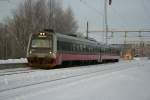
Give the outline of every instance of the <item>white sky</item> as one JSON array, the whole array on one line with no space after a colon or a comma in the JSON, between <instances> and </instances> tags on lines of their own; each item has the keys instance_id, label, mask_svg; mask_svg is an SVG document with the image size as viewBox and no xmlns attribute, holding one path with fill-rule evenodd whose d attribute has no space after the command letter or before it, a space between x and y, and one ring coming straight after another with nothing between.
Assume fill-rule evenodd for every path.
<instances>
[{"instance_id":1,"label":"white sky","mask_svg":"<svg viewBox=\"0 0 150 100\"><path fill-rule=\"evenodd\" d=\"M150 26L150 19L149 21L150 15L150 0L112 0L112 5L110 6L108 6L108 24L109 28L149 28ZM64 1L66 5L70 5L73 9L80 26L79 29L79 31L84 32L86 31L86 22L89 21L89 24L90 30L97 30L100 28L104 28L104 0L63 0ZM121 33L115 33L113 38L108 41L111 42L115 43L119 41L123 43L124 40L123 36L125 35ZM102 33L95 33L92 35L89 36L96 38L99 41L104 41L104 37L103 39L104 34ZM133 40L133 38L128 38L129 41ZM138 40L139 39L134 37L134 40ZM133 33L136 35L137 37L137 33ZM145 40L149 40L149 38L147 39L143 39ZM120 38L117 37L120 36Z\"/></svg>"},{"instance_id":2,"label":"white sky","mask_svg":"<svg viewBox=\"0 0 150 100\"><path fill-rule=\"evenodd\" d=\"M112 5L108 7L108 24L110 28L112 27L123 28L125 27L130 28L149 28L150 26L150 19L149 21L150 15L150 0L112 0ZM104 27L104 4L104 0L60 0L64 3L64 7L68 7L69 6L73 9L77 22L78 20L79 30L77 31L81 32L85 32L86 30L86 22L89 21L89 24L90 30L97 30ZM0 21L2 22L5 17L7 16L11 16L12 13L11 13L13 9L15 9L19 3L23 1L24 0L9 0L9 2L8 2L5 0L0 0ZM94 37L97 36L95 37L99 36L98 40L102 41L102 38L101 37L105 34L100 33L96 33ZM117 39L113 39L113 41L115 40Z\"/></svg>"}]
</instances>

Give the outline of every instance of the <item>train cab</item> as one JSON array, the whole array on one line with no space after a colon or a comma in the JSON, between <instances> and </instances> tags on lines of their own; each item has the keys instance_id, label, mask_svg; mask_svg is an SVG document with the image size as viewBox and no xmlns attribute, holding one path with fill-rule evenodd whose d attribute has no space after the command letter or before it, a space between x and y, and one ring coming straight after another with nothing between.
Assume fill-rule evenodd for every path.
<instances>
[{"instance_id":1,"label":"train cab","mask_svg":"<svg viewBox=\"0 0 150 100\"><path fill-rule=\"evenodd\" d=\"M54 31L42 31L44 32L40 32L36 34L32 34L30 38L30 40L28 46L27 54L27 58L29 66L42 67L42 68L45 67L51 67L55 66L56 52L57 52L56 49L57 51L56 47L57 49L56 45L57 41L56 43L56 35Z\"/></svg>"}]
</instances>

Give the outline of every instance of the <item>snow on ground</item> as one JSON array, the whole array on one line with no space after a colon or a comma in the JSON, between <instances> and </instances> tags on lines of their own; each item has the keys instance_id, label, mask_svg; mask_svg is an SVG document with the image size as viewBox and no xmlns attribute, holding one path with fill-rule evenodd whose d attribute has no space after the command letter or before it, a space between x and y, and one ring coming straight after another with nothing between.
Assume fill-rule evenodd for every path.
<instances>
[{"instance_id":1,"label":"snow on ground","mask_svg":"<svg viewBox=\"0 0 150 100\"><path fill-rule=\"evenodd\" d=\"M25 58L22 58L18 59L10 59L4 60L0 60L0 64L6 64L19 63L27 63L27 59Z\"/></svg>"},{"instance_id":2,"label":"snow on ground","mask_svg":"<svg viewBox=\"0 0 150 100\"><path fill-rule=\"evenodd\" d=\"M132 61L122 61L118 63L110 65L99 65L93 66L93 71L96 67L98 71L97 66L102 67L108 67L112 66L113 69L115 66L119 66L125 69L118 70L104 71L98 72L94 74L90 74L85 77L83 76L79 76L75 78L71 78L62 80L55 81L50 83L45 83L36 85L28 86L21 88L15 88L11 90L6 91L2 91L0 92L0 96L1 100L150 100L150 85L149 87L150 81L150 61L148 60L136 60ZM61 70L53 70L56 72L51 71L48 72L54 73L57 72L64 73L59 71ZM63 72L68 72L73 73L70 68L70 70L66 70ZM78 69L77 71L85 71L85 69L81 70ZM75 70L77 68L72 68L72 70L74 69ZM92 70L90 66L89 70ZM62 75L58 73L57 73L57 75ZM46 74L48 75L48 73L44 73Z\"/></svg>"},{"instance_id":3,"label":"snow on ground","mask_svg":"<svg viewBox=\"0 0 150 100\"><path fill-rule=\"evenodd\" d=\"M134 60L148 60L150 58L148 57L134 57Z\"/></svg>"}]
</instances>

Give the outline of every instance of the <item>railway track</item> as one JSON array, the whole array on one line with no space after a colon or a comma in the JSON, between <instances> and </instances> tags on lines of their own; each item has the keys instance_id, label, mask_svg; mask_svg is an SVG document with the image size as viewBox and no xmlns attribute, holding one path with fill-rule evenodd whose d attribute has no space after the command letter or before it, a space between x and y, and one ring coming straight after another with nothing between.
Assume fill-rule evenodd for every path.
<instances>
[{"instance_id":1,"label":"railway track","mask_svg":"<svg viewBox=\"0 0 150 100\"><path fill-rule=\"evenodd\" d=\"M7 69L0 70L0 73L11 72L18 71L22 71L32 69L30 68L14 68L10 69L11 68Z\"/></svg>"},{"instance_id":2,"label":"railway track","mask_svg":"<svg viewBox=\"0 0 150 100\"><path fill-rule=\"evenodd\" d=\"M24 73L28 73L38 71L45 70L43 69L37 69L39 68L35 69L34 69L30 67L26 67L28 66L24 67L20 66L21 67L14 67L14 66L10 68L8 68L7 68L6 64L5 66L0 66L5 69L0 69L0 76L8 75L19 74ZM84 67L85 68L93 65L85 66L87 65L78 66L80 65L76 66L78 65L74 66L76 65L72 66L70 66L64 67L65 66L53 68L56 69L64 69L73 68L71 69L75 68L73 69ZM108 65L113 63L107 63L105 64L100 64L102 65L106 65L107 64ZM9 67L12 65L10 64L9 64ZM52 70L54 69L50 69L48 70Z\"/></svg>"},{"instance_id":3,"label":"railway track","mask_svg":"<svg viewBox=\"0 0 150 100\"><path fill-rule=\"evenodd\" d=\"M26 63L15 63L11 64L0 64L0 76L10 75L17 74L28 73L33 72L39 70L43 70L41 69L34 69L30 67L28 67Z\"/></svg>"},{"instance_id":4,"label":"railway track","mask_svg":"<svg viewBox=\"0 0 150 100\"><path fill-rule=\"evenodd\" d=\"M11 90L23 88L32 86L36 85L45 84L58 81L65 80L72 78L76 78L80 77L87 78L90 76L95 75L99 73L103 74L106 73L110 72L114 72L122 70L129 68L132 68L132 66L126 67L121 67L126 63L123 63L119 65L116 64L116 66L112 65L115 67L111 67L111 63L110 65L105 65L101 67L100 65L95 65L94 69L93 66L83 67L78 68L80 67L75 68L77 67L75 67L70 69L70 68L59 69L49 70L51 71L47 70L45 71L32 72L31 72L27 74L32 74L36 73L38 75L39 72L44 72L45 74L37 76L38 77L34 76L34 79L37 79L35 80L27 79L25 80L25 77L22 76L22 78L23 80L24 78L24 82L22 82L20 82L20 81L21 77L19 77L18 81L17 83L18 85L11 86L11 83L10 85L7 89L7 87L2 89L1 87L0 92L0 93L2 92L11 91ZM24 75L27 75L25 72ZM21 84L19 84L20 83L18 82L23 83ZM7 86L9 83L8 81ZM30 77L28 76L27 76L28 78ZM42 76L43 78L43 79L41 78ZM3 85L1 84L0 84L1 86ZM40 79L42 80L39 80Z\"/></svg>"},{"instance_id":5,"label":"railway track","mask_svg":"<svg viewBox=\"0 0 150 100\"><path fill-rule=\"evenodd\" d=\"M23 68L29 67L27 65L27 63L10 63L8 64L0 64L0 72L1 70L10 69Z\"/></svg>"},{"instance_id":6,"label":"railway track","mask_svg":"<svg viewBox=\"0 0 150 100\"><path fill-rule=\"evenodd\" d=\"M37 70L33 70L29 68L29 69L20 70L8 71L4 72L0 72L0 76L10 75L17 74L28 73L36 71Z\"/></svg>"}]
</instances>

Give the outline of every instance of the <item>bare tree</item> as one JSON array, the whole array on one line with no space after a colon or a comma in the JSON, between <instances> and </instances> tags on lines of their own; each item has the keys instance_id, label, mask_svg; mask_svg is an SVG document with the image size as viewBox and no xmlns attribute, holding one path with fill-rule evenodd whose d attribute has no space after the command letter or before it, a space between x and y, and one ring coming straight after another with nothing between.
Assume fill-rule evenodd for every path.
<instances>
[{"instance_id":1,"label":"bare tree","mask_svg":"<svg viewBox=\"0 0 150 100\"><path fill-rule=\"evenodd\" d=\"M78 27L77 28L77 23L75 19L72 11L70 7L67 7L69 8L65 11L64 16L64 22L63 23L65 27L64 28L64 33L68 34L72 34L75 33Z\"/></svg>"},{"instance_id":2,"label":"bare tree","mask_svg":"<svg viewBox=\"0 0 150 100\"><path fill-rule=\"evenodd\" d=\"M45 0L25 0L24 3L21 3L16 10L13 11L13 18L9 19L11 18L6 19L5 26L7 27L0 28L0 35L2 36L3 33L7 33L8 34L3 37L0 37L0 46L3 48L0 48L1 51L0 56L0 57L5 56L8 56L12 58L21 57L25 57L26 53L26 48L28 43L29 35L37 32L46 28L52 28L57 32L67 34L71 34L76 32L78 27L77 28L77 23L75 19L72 11L70 7L69 7L66 9L63 8L62 3L63 2L52 0L50 1L52 2ZM7 52L5 54L1 54L4 53L7 48ZM4 45L4 43L6 44L8 45Z\"/></svg>"}]
</instances>

